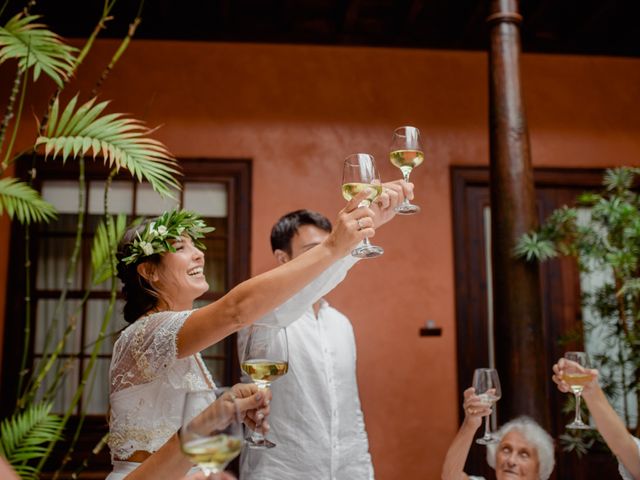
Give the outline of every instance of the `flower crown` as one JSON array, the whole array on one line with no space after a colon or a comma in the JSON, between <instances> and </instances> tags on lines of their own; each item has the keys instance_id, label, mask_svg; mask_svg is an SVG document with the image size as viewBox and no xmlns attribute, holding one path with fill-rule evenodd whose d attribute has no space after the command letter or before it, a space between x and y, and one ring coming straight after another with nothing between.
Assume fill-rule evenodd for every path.
<instances>
[{"instance_id":1,"label":"flower crown","mask_svg":"<svg viewBox=\"0 0 640 480\"><path fill-rule=\"evenodd\" d=\"M129 244L128 251L129 255L120 260L126 264L134 263L142 258L157 254L177 251L170 242L185 235L189 236L196 247L202 250L206 249L205 245L198 240L208 233L216 229L209 227L196 213L185 210L174 210L164 213L154 221L147 224L142 232L136 232L136 238Z\"/></svg>"}]
</instances>

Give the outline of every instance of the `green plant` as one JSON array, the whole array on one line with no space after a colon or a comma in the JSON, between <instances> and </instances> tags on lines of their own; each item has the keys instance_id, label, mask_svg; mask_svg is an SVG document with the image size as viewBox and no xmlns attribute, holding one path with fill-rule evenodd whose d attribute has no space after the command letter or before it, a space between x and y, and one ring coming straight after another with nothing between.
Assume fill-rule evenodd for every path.
<instances>
[{"instance_id":1,"label":"green plant","mask_svg":"<svg viewBox=\"0 0 640 480\"><path fill-rule=\"evenodd\" d=\"M47 451L46 445L61 438L61 433L63 426L62 420L59 416L51 414L52 404L39 402L30 405L24 410L0 423L0 455L6 458L20 476L25 479L37 479L38 470L27 462L31 460L40 459Z\"/></svg>"},{"instance_id":2,"label":"green plant","mask_svg":"<svg viewBox=\"0 0 640 480\"><path fill-rule=\"evenodd\" d=\"M127 47L140 21L142 3L129 31L103 72L88 100L81 102L77 93L65 104L61 101L62 93L93 45L99 33L105 26L116 0L104 0L103 12L92 34L80 50L65 44L63 40L39 21L39 17L28 12L36 3L31 0L24 11L10 19L0 30L0 66L16 65L16 73L0 129L0 215L5 214L24 225L26 250L25 267L27 273L33 263L29 255L30 225L36 222L49 222L56 218L55 208L44 201L28 180L10 177L10 168L18 162L32 162L38 151L51 158L78 162L79 173L78 218L74 249L68 261L66 281L45 338L43 360L33 369L28 363L27 353L32 334L29 304L26 309L24 342L16 407L12 415L2 422L2 453L25 478L37 478L56 443L59 439L90 381L95 362L114 310L117 291L115 260L116 247L127 226L125 215L114 216L109 213L109 192L111 181L118 171L125 170L139 181L146 181L161 195L170 196L180 187L178 164L165 146L150 137L152 131L137 120L118 113L105 113L109 101L95 103L97 91ZM95 234L91 252L92 286L110 280L109 303L101 323L97 340L92 345L88 362L79 386L62 417L51 414L51 403L67 372L64 362L57 362L75 325L75 312L66 317L61 314L78 259L84 227L84 166L87 154L95 161L101 161L111 169L104 190L104 217ZM44 76L53 80L56 88L33 136L33 145L25 151L14 153L14 143L19 129L30 77L34 83ZM80 434L84 418L84 411L73 434L68 454L60 469L71 456ZM53 338L58 322L64 322L64 334L59 338ZM49 387L45 392L41 387L47 378ZM89 299L87 290L79 308ZM25 286L29 303L29 282Z\"/></svg>"},{"instance_id":3,"label":"green plant","mask_svg":"<svg viewBox=\"0 0 640 480\"><path fill-rule=\"evenodd\" d=\"M601 280L582 293L582 304L585 312L583 329L586 336L599 339L599 343L591 345L589 352L593 362L600 371L600 377L603 388L610 399L620 401L620 413L629 427L631 423L630 398L640 399L640 286L640 198L635 188L637 176L640 172L638 168L621 167L605 171L602 191L585 193L579 196L574 207L565 206L554 211L538 230L524 235L516 246L515 254L530 260L544 261L557 256L570 256L575 258L582 274L598 274ZM570 444L570 448L580 451L581 447ZM636 427L636 436L640 431L640 423Z\"/></svg>"}]
</instances>

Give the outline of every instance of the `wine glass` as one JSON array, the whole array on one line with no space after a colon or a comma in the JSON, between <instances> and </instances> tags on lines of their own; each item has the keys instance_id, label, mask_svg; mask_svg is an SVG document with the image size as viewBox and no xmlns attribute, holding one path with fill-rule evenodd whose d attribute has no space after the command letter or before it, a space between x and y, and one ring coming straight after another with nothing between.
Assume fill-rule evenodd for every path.
<instances>
[{"instance_id":1,"label":"wine glass","mask_svg":"<svg viewBox=\"0 0 640 480\"><path fill-rule=\"evenodd\" d=\"M569 385L575 397L575 412L574 419L570 424L566 425L567 428L576 429L591 429L591 427L583 422L581 416L581 396L584 386L591 381L592 377L589 373L585 372L585 369L589 368L589 362L588 355L584 352L573 351L564 353L565 363L563 369L562 379Z\"/></svg>"},{"instance_id":2,"label":"wine glass","mask_svg":"<svg viewBox=\"0 0 640 480\"><path fill-rule=\"evenodd\" d=\"M474 370L473 381L473 386L476 394L484 404L490 407L501 398L501 391L500 382L497 370L490 368L479 368ZM483 437L476 440L476 443L484 445L492 444L497 442L490 432L490 415L485 416L485 431Z\"/></svg>"},{"instance_id":3,"label":"wine glass","mask_svg":"<svg viewBox=\"0 0 640 480\"><path fill-rule=\"evenodd\" d=\"M342 193L344 198L349 201L364 189L369 189L369 196L362 200L358 207L368 207L382 192L382 187L379 174L377 170L373 156L365 153L350 154L344 161L342 183ZM360 258L371 258L381 255L385 252L382 247L372 245L367 237L365 237L362 245L354 249L351 253L354 256Z\"/></svg>"},{"instance_id":4,"label":"wine glass","mask_svg":"<svg viewBox=\"0 0 640 480\"><path fill-rule=\"evenodd\" d=\"M424 155L420 140L420 132L416 127L410 126L403 126L395 129L390 148L390 160L392 164L401 170L404 180L408 182L411 171L422 163L424 159ZM410 203L406 197L403 202L394 209L397 213L406 215L418 213L421 207Z\"/></svg>"},{"instance_id":5,"label":"wine glass","mask_svg":"<svg viewBox=\"0 0 640 480\"><path fill-rule=\"evenodd\" d=\"M288 370L288 346L286 328L271 325L255 324L251 326L244 351L242 355L241 368L261 390L268 388L272 383L286 374ZM249 448L273 448L275 444L265 438L263 434L255 431L248 440Z\"/></svg>"},{"instance_id":6,"label":"wine glass","mask_svg":"<svg viewBox=\"0 0 640 480\"><path fill-rule=\"evenodd\" d=\"M194 463L198 465L209 479L212 475L223 471L230 461L234 459L241 451L243 444L242 424L240 414L235 399L228 389L219 389L215 391L220 397L215 403L211 403L213 396L211 390L187 392L183 409L182 422L179 437L182 452Z\"/></svg>"}]
</instances>

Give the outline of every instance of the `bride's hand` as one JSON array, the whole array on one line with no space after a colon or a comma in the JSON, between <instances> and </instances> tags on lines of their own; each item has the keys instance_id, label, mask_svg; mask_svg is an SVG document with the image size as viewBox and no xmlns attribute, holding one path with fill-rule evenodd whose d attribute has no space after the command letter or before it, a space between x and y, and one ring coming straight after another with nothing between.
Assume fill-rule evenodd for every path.
<instances>
[{"instance_id":1,"label":"bride's hand","mask_svg":"<svg viewBox=\"0 0 640 480\"><path fill-rule=\"evenodd\" d=\"M347 254L366 237L370 238L375 235L374 220L373 221L374 213L372 209L368 207L358 207L359 203L367 198L370 192L365 189L352 198L339 213L337 219L334 223L334 227L331 233L323 243L332 251L343 257Z\"/></svg>"}]
</instances>

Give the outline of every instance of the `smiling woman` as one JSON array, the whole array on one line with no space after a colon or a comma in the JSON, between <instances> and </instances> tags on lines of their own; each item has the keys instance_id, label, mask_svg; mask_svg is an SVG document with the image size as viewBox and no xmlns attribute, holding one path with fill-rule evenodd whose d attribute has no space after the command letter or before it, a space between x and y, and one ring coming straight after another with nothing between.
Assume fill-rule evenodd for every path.
<instances>
[{"instance_id":1,"label":"smiling woman","mask_svg":"<svg viewBox=\"0 0 640 480\"><path fill-rule=\"evenodd\" d=\"M118 276L122 281L125 300L124 317L131 325L123 331L115 344L110 371L110 399L111 409L109 442L114 468L108 480L120 480L170 440L179 428L182 417L182 400L186 391L205 390L211 392L208 404L215 400L214 382L200 355L201 351L268 314L278 307L278 318L290 316L294 319L299 316L298 307L287 307L286 300L304 288L320 296L341 280L352 265L349 254L371 229L359 230L356 218L371 219L374 210L357 208L367 192L361 192L339 213L334 230L318 245L290 262L240 284L217 301L193 310L194 301L208 290L201 239L211 229L194 213L182 210L169 212L139 225L126 232L118 248Z\"/></svg>"},{"instance_id":2,"label":"smiling woman","mask_svg":"<svg viewBox=\"0 0 640 480\"><path fill-rule=\"evenodd\" d=\"M497 480L521 479L526 480L548 480L555 466L553 438L531 418L522 416L508 422L493 434L493 442L487 446L487 462L495 471ZM465 419L447 452L442 472L442 480L466 479L473 480L483 480L483 477L468 476L463 470L475 434L482 422L482 417L491 414L491 406L484 401L481 396L476 395L473 387L464 391L464 404Z\"/></svg>"}]
</instances>

